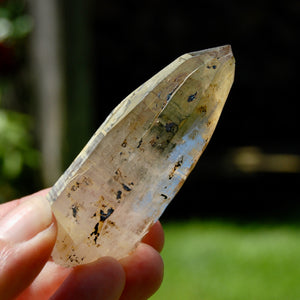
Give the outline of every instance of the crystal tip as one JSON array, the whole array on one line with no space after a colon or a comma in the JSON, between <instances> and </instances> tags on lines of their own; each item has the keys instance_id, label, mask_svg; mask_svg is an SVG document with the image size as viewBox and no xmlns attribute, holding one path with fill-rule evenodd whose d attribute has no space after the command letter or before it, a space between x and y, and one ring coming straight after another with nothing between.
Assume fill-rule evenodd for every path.
<instances>
[{"instance_id":1,"label":"crystal tip","mask_svg":"<svg viewBox=\"0 0 300 300\"><path fill-rule=\"evenodd\" d=\"M192 56L198 56L207 53L212 53L212 54L217 56L218 57L223 57L227 56L232 57L233 55L231 45L227 44L229 45L225 45L217 47L211 48L204 50L192 52L188 53Z\"/></svg>"}]
</instances>

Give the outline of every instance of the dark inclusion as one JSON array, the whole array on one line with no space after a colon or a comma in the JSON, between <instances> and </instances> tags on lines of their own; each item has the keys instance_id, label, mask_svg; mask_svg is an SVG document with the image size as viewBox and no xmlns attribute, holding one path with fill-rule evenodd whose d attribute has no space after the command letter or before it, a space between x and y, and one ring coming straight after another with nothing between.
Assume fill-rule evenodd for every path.
<instances>
[{"instance_id":1,"label":"dark inclusion","mask_svg":"<svg viewBox=\"0 0 300 300\"><path fill-rule=\"evenodd\" d=\"M79 207L73 204L72 207L72 214L74 218L76 218L79 208Z\"/></svg>"},{"instance_id":2,"label":"dark inclusion","mask_svg":"<svg viewBox=\"0 0 300 300\"><path fill-rule=\"evenodd\" d=\"M100 222L104 222L114 211L114 209L113 208L109 208L106 213L102 210L100 210ZM98 221L94 227L94 231L90 234L91 237L94 236L94 241L96 245L97 241L97 240L100 234L99 229L99 223ZM100 228L101 229L102 225Z\"/></svg>"},{"instance_id":3,"label":"dark inclusion","mask_svg":"<svg viewBox=\"0 0 300 300\"><path fill-rule=\"evenodd\" d=\"M123 183L122 185L124 190L127 191L131 191L131 188L130 188L126 185Z\"/></svg>"},{"instance_id":4,"label":"dark inclusion","mask_svg":"<svg viewBox=\"0 0 300 300\"><path fill-rule=\"evenodd\" d=\"M116 199L121 199L122 191L118 190L117 192Z\"/></svg>"},{"instance_id":5,"label":"dark inclusion","mask_svg":"<svg viewBox=\"0 0 300 300\"><path fill-rule=\"evenodd\" d=\"M173 122L170 122L165 125L165 130L168 132L176 133L174 132L176 132L178 128L177 124Z\"/></svg>"},{"instance_id":6,"label":"dark inclusion","mask_svg":"<svg viewBox=\"0 0 300 300\"><path fill-rule=\"evenodd\" d=\"M139 142L138 143L137 149L138 147L139 149L143 141L142 138L141 138Z\"/></svg>"},{"instance_id":7,"label":"dark inclusion","mask_svg":"<svg viewBox=\"0 0 300 300\"><path fill-rule=\"evenodd\" d=\"M197 92L195 92L195 93L189 96L187 101L190 102L191 102L196 98Z\"/></svg>"},{"instance_id":8,"label":"dark inclusion","mask_svg":"<svg viewBox=\"0 0 300 300\"><path fill-rule=\"evenodd\" d=\"M106 213L102 210L100 210L100 221L103 222L114 212L114 209L113 208L109 208L107 211L107 213Z\"/></svg>"},{"instance_id":9,"label":"dark inclusion","mask_svg":"<svg viewBox=\"0 0 300 300\"><path fill-rule=\"evenodd\" d=\"M99 222L97 222L94 228L94 231L90 234L91 238L94 234L95 235L94 239L95 245L97 241L97 239L99 236L100 235L99 230Z\"/></svg>"},{"instance_id":10,"label":"dark inclusion","mask_svg":"<svg viewBox=\"0 0 300 300\"><path fill-rule=\"evenodd\" d=\"M218 67L215 65L209 66L208 64L207 68L210 69L212 68L215 69Z\"/></svg>"},{"instance_id":11,"label":"dark inclusion","mask_svg":"<svg viewBox=\"0 0 300 300\"><path fill-rule=\"evenodd\" d=\"M167 97L167 101L169 101L173 93L174 92L172 92L168 94Z\"/></svg>"}]
</instances>

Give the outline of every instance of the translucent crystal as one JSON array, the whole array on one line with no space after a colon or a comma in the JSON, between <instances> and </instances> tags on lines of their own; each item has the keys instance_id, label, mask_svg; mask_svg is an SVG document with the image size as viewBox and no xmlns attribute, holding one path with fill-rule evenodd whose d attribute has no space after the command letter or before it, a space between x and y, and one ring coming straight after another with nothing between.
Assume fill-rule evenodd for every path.
<instances>
[{"instance_id":1,"label":"translucent crystal","mask_svg":"<svg viewBox=\"0 0 300 300\"><path fill-rule=\"evenodd\" d=\"M119 259L129 254L147 232L149 228L161 215L182 185L200 157L212 135L233 82L235 63L230 46L227 45L202 51L189 53L181 56L134 91L115 108L74 161L53 187L48 196L58 223L58 236L52 255L55 262L67 267L91 262L102 256L111 256Z\"/></svg>"}]
</instances>

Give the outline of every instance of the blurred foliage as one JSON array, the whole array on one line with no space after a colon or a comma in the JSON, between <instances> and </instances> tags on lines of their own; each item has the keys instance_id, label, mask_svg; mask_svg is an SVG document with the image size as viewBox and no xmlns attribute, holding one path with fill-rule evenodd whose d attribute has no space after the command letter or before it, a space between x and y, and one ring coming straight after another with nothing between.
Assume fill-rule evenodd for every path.
<instances>
[{"instance_id":1,"label":"blurred foliage","mask_svg":"<svg viewBox=\"0 0 300 300\"><path fill-rule=\"evenodd\" d=\"M39 166L39 152L33 148L33 144L32 135L30 134L31 120L29 116L21 113L10 111L0 110L0 165L1 167L0 180L8 180L17 178L21 173L25 166L35 169Z\"/></svg>"},{"instance_id":2,"label":"blurred foliage","mask_svg":"<svg viewBox=\"0 0 300 300\"><path fill-rule=\"evenodd\" d=\"M25 66L26 48L27 38L33 27L33 23L31 18L26 12L26 1L18 0L12 0L8 1L0 1L0 203L19 196L23 193L29 192L30 188L28 189L24 188L28 182L34 181L35 174L39 167L40 163L39 152L35 149L32 128L33 130L33 121L28 112L28 106L26 102L29 96L19 87L20 76ZM18 96L22 93L22 97Z\"/></svg>"},{"instance_id":3,"label":"blurred foliage","mask_svg":"<svg viewBox=\"0 0 300 300\"><path fill-rule=\"evenodd\" d=\"M26 39L31 31L33 27L33 21L31 17L26 13L26 8L25 1L19 0L12 0L8 1L0 1L0 79L0 83L3 88L3 77L11 75L11 76L15 76L20 69L20 65L24 58L24 48L26 44Z\"/></svg>"},{"instance_id":4,"label":"blurred foliage","mask_svg":"<svg viewBox=\"0 0 300 300\"><path fill-rule=\"evenodd\" d=\"M32 168L36 168L38 165L37 161L38 155L37 151L32 148L32 139L29 133L30 118L27 116L19 113L1 110L0 111L0 159L2 167L2 172L1 172L3 176L10 179L15 178L20 175L24 165L26 165Z\"/></svg>"},{"instance_id":5,"label":"blurred foliage","mask_svg":"<svg viewBox=\"0 0 300 300\"><path fill-rule=\"evenodd\" d=\"M0 7L0 39L1 41L9 39L13 41L13 40L25 37L29 34L32 29L33 23L31 17L28 15L24 14L25 5L24 1L7 1L6 5L3 5L3 7Z\"/></svg>"}]
</instances>

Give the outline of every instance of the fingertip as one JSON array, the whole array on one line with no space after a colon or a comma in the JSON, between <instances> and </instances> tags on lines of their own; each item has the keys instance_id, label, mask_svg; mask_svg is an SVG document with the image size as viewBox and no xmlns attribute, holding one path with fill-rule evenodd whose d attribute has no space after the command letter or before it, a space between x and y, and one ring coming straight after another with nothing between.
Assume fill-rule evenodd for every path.
<instances>
[{"instance_id":1,"label":"fingertip","mask_svg":"<svg viewBox=\"0 0 300 300\"><path fill-rule=\"evenodd\" d=\"M163 279L164 270L164 266L163 261L159 253L153 248L147 244L141 243L137 248L131 255L120 260L121 264L122 264L126 274L126 284L122 295L120 299L124 300L127 299L147 299L157 291L161 284Z\"/></svg>"},{"instance_id":2,"label":"fingertip","mask_svg":"<svg viewBox=\"0 0 300 300\"><path fill-rule=\"evenodd\" d=\"M98 261L85 265L74 267L70 274L55 294L50 298L55 300L62 299L66 300L70 299L74 300L79 299L102 299L111 300L118 299L122 293L125 283L125 273L120 263L116 260L110 257L101 257Z\"/></svg>"},{"instance_id":3,"label":"fingertip","mask_svg":"<svg viewBox=\"0 0 300 300\"><path fill-rule=\"evenodd\" d=\"M157 221L157 222L153 224L149 231L144 237L142 240L142 242L149 245L153 247L156 251L161 252L163 248L164 244L164 239L165 241L163 227L159 221Z\"/></svg>"}]
</instances>

